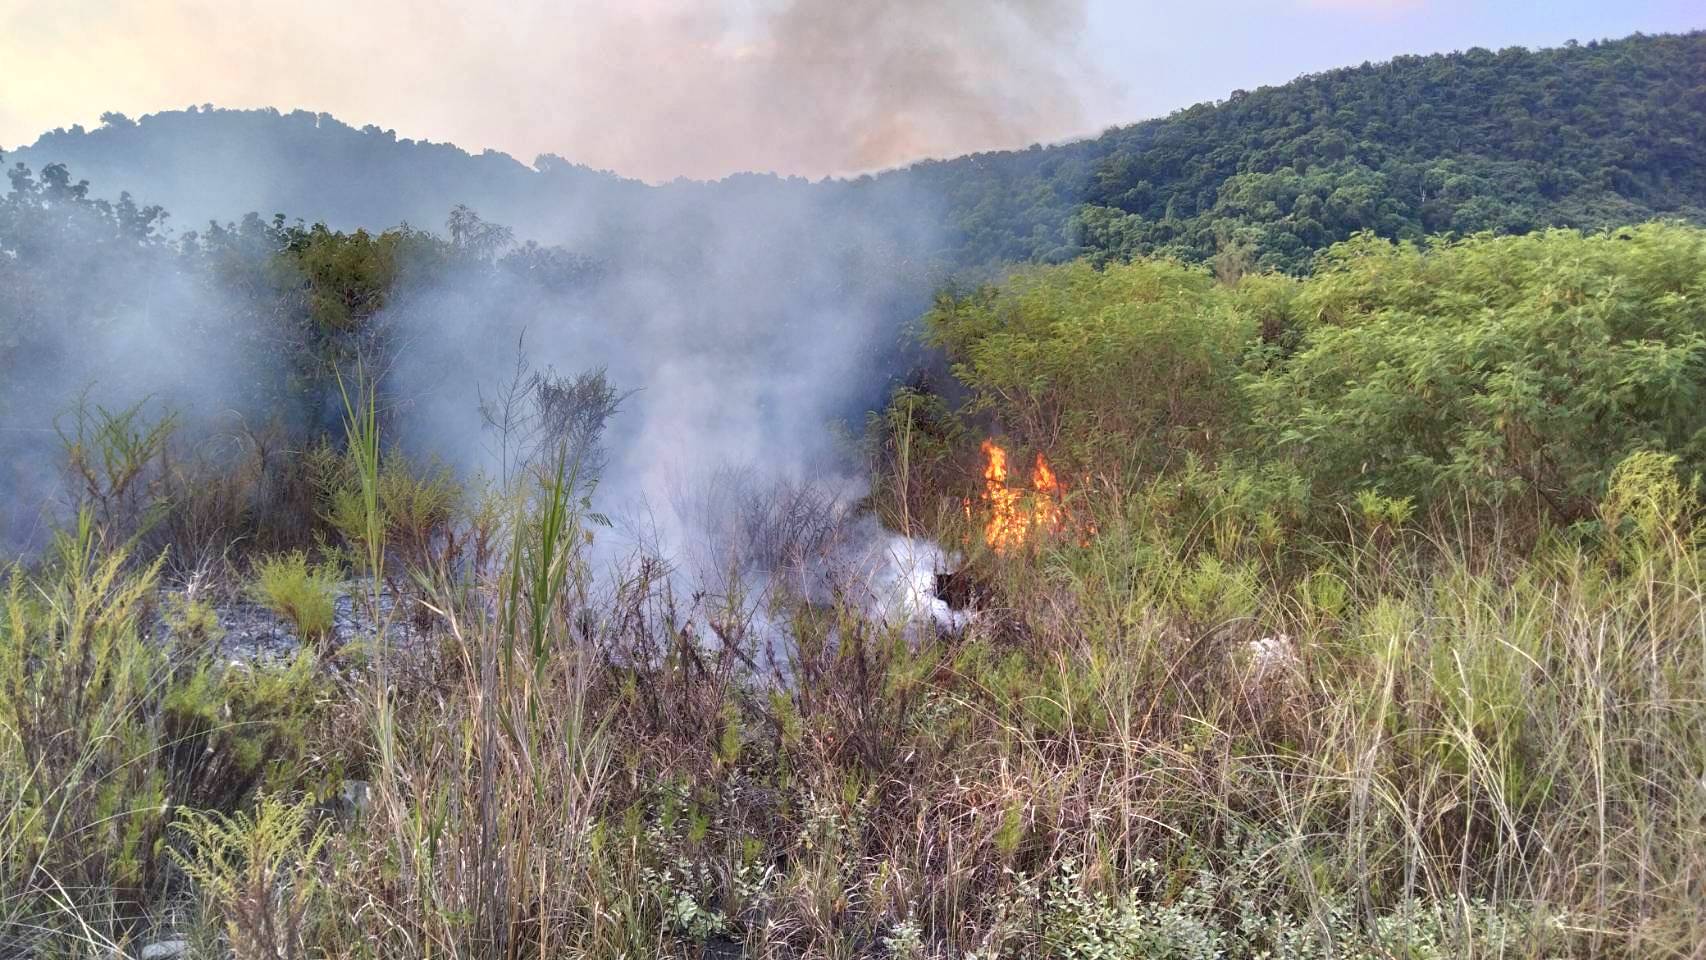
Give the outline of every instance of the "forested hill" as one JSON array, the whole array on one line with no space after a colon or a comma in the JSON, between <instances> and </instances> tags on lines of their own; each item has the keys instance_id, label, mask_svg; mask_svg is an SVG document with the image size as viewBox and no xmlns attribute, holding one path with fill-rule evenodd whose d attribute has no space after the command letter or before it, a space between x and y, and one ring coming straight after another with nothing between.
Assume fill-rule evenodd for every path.
<instances>
[{"instance_id":1,"label":"forested hill","mask_svg":"<svg viewBox=\"0 0 1706 960\"><path fill-rule=\"evenodd\" d=\"M1049 149L971 157L915 167L906 175L928 179L949 197L967 259L1061 259L1083 251L1104 257L1156 252L1203 260L1227 245L1242 246L1263 263L1289 269L1306 267L1313 251L1367 228L1389 237L1490 230L1519 233L1545 224L1603 228L1662 216L1706 220L1706 170L1699 153L1706 140L1706 32L1678 36L1646 36L1536 51L1517 49L1406 57L1311 76L1108 132L1096 140Z\"/></svg>"},{"instance_id":2,"label":"forested hill","mask_svg":"<svg viewBox=\"0 0 1706 960\"><path fill-rule=\"evenodd\" d=\"M407 140L375 127L353 128L326 115L193 108L132 119L110 114L97 129L56 130L7 158L37 168L61 162L102 196L125 191L170 210L180 231L255 210L347 227L411 223L435 227L456 202L544 242L593 247L638 221L651 223L772 197L891 208L927 209L940 227L926 243L956 265L1159 253L1204 260L1222 251L1251 265L1306 270L1314 251L1364 228L1395 237L1490 230L1515 233L1546 225L1602 227L1666 216L1706 221L1706 169L1697 156L1706 139L1706 32L1677 36L1644 36L1537 51L1476 49L1341 69L1205 104L1074 143L926 162L844 184L745 175L714 183L653 187L544 155L529 166L496 151L473 156L453 146Z\"/></svg>"}]
</instances>

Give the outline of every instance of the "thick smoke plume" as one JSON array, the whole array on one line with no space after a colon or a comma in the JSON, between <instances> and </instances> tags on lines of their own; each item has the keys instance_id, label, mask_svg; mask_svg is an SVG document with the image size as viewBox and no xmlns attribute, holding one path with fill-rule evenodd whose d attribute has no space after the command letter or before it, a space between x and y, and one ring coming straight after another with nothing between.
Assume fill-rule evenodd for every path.
<instances>
[{"instance_id":1,"label":"thick smoke plume","mask_svg":"<svg viewBox=\"0 0 1706 960\"><path fill-rule=\"evenodd\" d=\"M608 103L621 110L635 106L623 88L657 79L667 107L653 115L661 122L626 134L651 140L637 169L656 177L665 170L682 136L693 138L695 155L679 158L688 174L715 175L732 169L766 169L810 175L872 170L923 157L1014 147L1082 132L1085 96L1100 87L1079 46L1087 15L1082 0L853 0L794 0L745 24L734 18L675 10L660 18L669 39L632 50L634 71L595 76ZM607 126L618 118L590 118ZM628 32L617 26L609 32L620 37Z\"/></svg>"},{"instance_id":2,"label":"thick smoke plume","mask_svg":"<svg viewBox=\"0 0 1706 960\"><path fill-rule=\"evenodd\" d=\"M920 158L1019 146L1083 133L1088 113L1102 114L1109 92L1081 48L1086 0L770 0L733 4L656 0L603 4L529 0L500 4L390 0L359 4L319 0L290 4L227 4L213 17L195 0L129 0L73 21L43 5L0 20L0 58L13 82L36 75L27 105L43 125L93 119L103 111L147 112L211 101L227 106L299 106L526 157L551 153L650 180L720 177L744 169L815 177L886 167ZM97 51L110 91L62 83L65 56L77 50ZM7 128L0 141L35 132Z\"/></svg>"},{"instance_id":3,"label":"thick smoke plume","mask_svg":"<svg viewBox=\"0 0 1706 960\"><path fill-rule=\"evenodd\" d=\"M942 248L943 204L919 178L816 183L752 176L654 187L608 178L560 177L561 160L541 160L540 172L509 180L497 218L526 210L525 234L562 247L550 251L503 244L446 262L406 265L373 328L383 331L386 402L404 450L446 461L466 478L498 470L479 400L514 374L518 349L529 368L573 374L601 368L626 400L604 439L608 463L597 496L632 545L658 547L703 571L764 580L777 572L778 560L727 534L726 520L688 507L716 500L709 488L741 476L744 497L814 490L842 537L792 568L834 578L826 558L924 554L851 519L863 480L832 424L859 425L907 366L907 326L944 277L932 254ZM527 60L504 48L540 32L490 13L514 30L495 43L458 53L478 70L499 55L517 76L564 74L568 88L527 83L518 101L461 103L462 113L548 128L583 157L652 175L749 167L818 172L867 169L930 153L1012 144L1074 128L1086 77L1071 73L1084 5L1051 0L933 2L798 0L736 16L669 2L567 16L532 10L563 45L555 60ZM216 438L232 424L300 417L285 362L291 337L251 294L265 283L264 255L237 266L173 261L169 245L126 234L121 215L59 230L54 217L77 205L42 193L29 216L0 224L0 246L21 282L12 308L32 313L0 394L9 464L3 482L10 544L40 543L41 503L53 493L54 424L86 388L111 408L145 397L182 412L191 438ZM176 200L212 197L228 219L268 200L255 185L297 176L288 157L257 158L241 144L197 144L194 159L160 155L115 185L145 196L156 185ZM376 228L371 215L408 185L364 180L367 162L355 157L347 170L313 172L325 182L347 177L373 206L323 201L305 216ZM491 185L439 183L441 211ZM221 175L186 176L185 164L244 157ZM917 570L873 571L868 581L912 584ZM47 140L26 158L39 167L57 160ZM115 138L139 135L122 117L108 126ZM432 42L462 35L435 23ZM420 18L397 16L400 30L419 30ZM409 50L407 36L383 46ZM889 596L876 605L916 604Z\"/></svg>"},{"instance_id":4,"label":"thick smoke plume","mask_svg":"<svg viewBox=\"0 0 1706 960\"><path fill-rule=\"evenodd\" d=\"M910 189L757 179L671 188L632 208L625 231L583 240L581 250L522 245L461 209L438 240L403 258L384 309L366 321L367 363L380 372L390 441L418 460L442 460L466 480L502 475L508 468L482 406L514 380L519 367L571 375L599 369L625 398L603 437L598 507L622 521L602 538L607 561L639 549L666 553L698 580L720 576L765 582L786 564L830 576L826 558L848 554L849 507L862 492L862 478L837 421L854 430L908 364L905 323L921 311L940 276L922 253L936 246L934 199ZM61 170L46 179L22 176L5 208L4 267L15 315L0 402L8 458L3 487L9 549L40 547L46 531L84 491L62 469L64 441L75 439L78 403L115 412L146 398L138 428L172 411L188 444L199 450L245 442L244 429L281 420L298 443L338 432L338 400L302 391L304 322L276 247L223 246L183 253L157 235L158 220L86 203ZM767 551L748 529L787 495L799 520L838 528L825 537L769 537L787 546ZM263 230L254 235L275 245L286 237Z\"/></svg>"},{"instance_id":5,"label":"thick smoke plume","mask_svg":"<svg viewBox=\"0 0 1706 960\"><path fill-rule=\"evenodd\" d=\"M567 372L602 369L626 399L603 439L608 458L597 501L619 524L604 540L617 549L659 547L700 578L767 576L786 558L768 555L747 526L768 516L782 496L810 522L840 516L864 490L859 465L850 457L844 425L855 432L907 365L907 320L920 314L940 277L921 254L933 246L934 199L912 192L875 193L763 180L741 191L698 190L635 220L631 242L580 285L555 290L498 270L424 276L390 309L385 326L403 333L388 375L409 447L451 459L466 473L497 470L478 400L513 376L518 347L529 367ZM810 504L798 494L806 489L821 499ZM781 537L798 547L813 538Z\"/></svg>"}]
</instances>

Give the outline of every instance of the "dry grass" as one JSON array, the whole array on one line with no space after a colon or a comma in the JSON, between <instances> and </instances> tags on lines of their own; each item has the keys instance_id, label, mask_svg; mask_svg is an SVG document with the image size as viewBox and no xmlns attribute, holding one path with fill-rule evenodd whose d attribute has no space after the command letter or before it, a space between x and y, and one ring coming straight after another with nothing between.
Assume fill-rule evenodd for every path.
<instances>
[{"instance_id":1,"label":"dry grass","mask_svg":"<svg viewBox=\"0 0 1706 960\"><path fill-rule=\"evenodd\" d=\"M368 804L334 816L323 847L267 838L280 888L313 890L283 928L306 955L346 957L701 956L721 943L755 957L1232 956L1690 956L1705 938L1706 812L1698 764L1706 752L1706 614L1695 505L1657 469L1632 470L1604 509L1605 534L1544 537L1523 549L1419 535L1385 508L1367 510L1345 541L1292 544L1155 512L1137 493L1101 504L1096 539L973 564L991 586L991 608L962 633L927 636L872 622L845 605L781 601L766 611L785 636L786 687L757 669L759 632L697 622L676 603L671 577L644 563L609 590L592 591L583 556L588 521L565 468L506 523L507 563L414 571L442 632L436 649L342 682L313 739L367 785ZM26 872L6 937L60 945L124 940L148 925L112 923L95 900ZM264 900L249 890L185 914L201 941L243 955L250 931ZM98 880L104 840L93 822L56 827L65 861ZM0 764L9 796L39 794L42 774L9 727ZM57 628L21 574L8 605L13 641ZM4 849L40 849L35 799L0 818ZM136 915L158 917L184 882L169 871L135 887ZM332 811L335 783L302 779L282 788ZM1262 656L1247 642L1281 635ZM943 510L941 537L961 535Z\"/></svg>"}]
</instances>

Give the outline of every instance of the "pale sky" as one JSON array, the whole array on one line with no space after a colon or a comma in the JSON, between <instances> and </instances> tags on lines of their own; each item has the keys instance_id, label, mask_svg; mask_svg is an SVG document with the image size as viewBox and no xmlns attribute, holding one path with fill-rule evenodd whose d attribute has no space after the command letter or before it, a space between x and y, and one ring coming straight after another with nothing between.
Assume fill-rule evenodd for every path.
<instances>
[{"instance_id":1,"label":"pale sky","mask_svg":"<svg viewBox=\"0 0 1706 960\"><path fill-rule=\"evenodd\" d=\"M457 0L0 0L0 148L27 144L46 129L78 123L93 127L107 109L137 115L196 104L324 111L357 126L372 123L410 137L502 150L528 162L541 152L651 180L759 169L816 176L893 166L917 158L1054 141L1334 66L1474 46L1538 45L1706 27L1706 6L1681 0L1197 0L1189 3L1122 0L737 0L720 4L675 0L512 0L506 3Z\"/></svg>"}]
</instances>

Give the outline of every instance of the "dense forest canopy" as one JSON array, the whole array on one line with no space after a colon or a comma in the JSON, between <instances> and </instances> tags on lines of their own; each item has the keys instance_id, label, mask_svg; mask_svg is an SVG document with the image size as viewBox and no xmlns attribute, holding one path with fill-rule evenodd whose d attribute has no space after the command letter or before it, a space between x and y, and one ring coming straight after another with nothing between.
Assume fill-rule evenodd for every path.
<instances>
[{"instance_id":1,"label":"dense forest canopy","mask_svg":"<svg viewBox=\"0 0 1706 960\"><path fill-rule=\"evenodd\" d=\"M1549 225L1601 228L1661 216L1706 216L1706 180L1694 153L1706 136L1706 33L1681 36L1644 37L1535 51L1517 48L1407 57L1311 76L1119 129L1084 143L920 165L900 175L928 180L949 197L963 258L1054 261L1085 253L1103 259L1155 253L1204 260L1231 246L1258 264L1292 271L1308 267L1312 252L1364 229L1392 239L1446 232L1517 232Z\"/></svg>"},{"instance_id":2,"label":"dense forest canopy","mask_svg":"<svg viewBox=\"0 0 1706 960\"><path fill-rule=\"evenodd\" d=\"M545 154L530 166L494 150L473 156L453 146L401 139L375 126L355 129L325 114L191 108L132 119L109 113L99 128L50 131L12 157L35 168L62 162L109 197L122 190L168 209L182 230L256 211L342 227L440 223L447 202L462 202L533 240L608 251L644 224L681 222L702 209L765 198L811 196L827 218L857 215L903 196L943 229L913 233L920 252L959 266L1159 253L1202 261L1223 252L1258 266L1305 270L1315 251L1365 229L1389 238L1570 226L1594 229L1663 216L1706 219L1706 178L1694 156L1706 136L1706 33L1640 37L1534 51L1518 48L1406 57L1300 78L1067 144L930 161L856 180L818 182L743 174L712 183L679 182L653 187Z\"/></svg>"}]
</instances>

